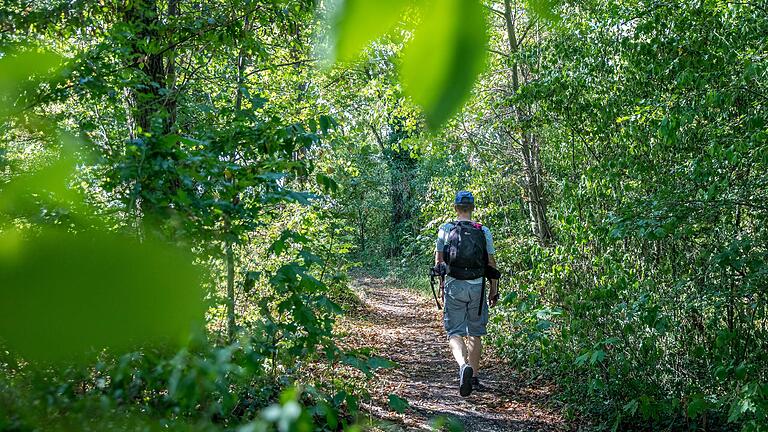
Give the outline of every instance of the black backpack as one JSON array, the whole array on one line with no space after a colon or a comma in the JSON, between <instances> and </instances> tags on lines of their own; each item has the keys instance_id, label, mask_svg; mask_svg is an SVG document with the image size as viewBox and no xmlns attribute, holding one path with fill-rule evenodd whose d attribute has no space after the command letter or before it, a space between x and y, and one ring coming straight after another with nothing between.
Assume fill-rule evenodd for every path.
<instances>
[{"instance_id":1,"label":"black backpack","mask_svg":"<svg viewBox=\"0 0 768 432\"><path fill-rule=\"evenodd\" d=\"M485 275L486 267L488 260L488 256L486 246L486 239L481 225L470 221L457 221L448 234L448 238L443 251L445 261L449 267L448 275L457 279L464 280L476 279Z\"/></svg>"}]
</instances>

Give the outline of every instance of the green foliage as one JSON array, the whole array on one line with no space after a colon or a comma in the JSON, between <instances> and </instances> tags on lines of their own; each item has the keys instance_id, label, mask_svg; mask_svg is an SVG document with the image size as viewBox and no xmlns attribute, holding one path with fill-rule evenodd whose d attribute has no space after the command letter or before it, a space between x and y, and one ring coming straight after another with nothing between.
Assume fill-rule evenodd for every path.
<instances>
[{"instance_id":1,"label":"green foliage","mask_svg":"<svg viewBox=\"0 0 768 432\"><path fill-rule=\"evenodd\" d=\"M13 114L18 114L19 100L26 100L30 98L29 93L34 92L36 84L45 77L51 75L60 65L63 58L49 51L43 52L37 52L30 50L19 52L7 52L0 61L0 99L3 103L0 109L0 119Z\"/></svg>"},{"instance_id":2,"label":"green foliage","mask_svg":"<svg viewBox=\"0 0 768 432\"><path fill-rule=\"evenodd\" d=\"M633 5L583 4L580 12L566 2L558 26L548 29L547 39L536 46L542 56L526 60L538 78L522 89L517 101L539 105L534 127L543 139L542 162L547 167L551 212L558 239L553 248L518 240L499 251L502 262L513 271L506 285L518 292L505 297L494 319L498 345L521 366L549 370L577 411L591 415L606 428L660 427L720 427L726 429L758 430L764 422L765 399L760 390L765 382L764 294L757 287L765 284L765 249L754 245L765 242L765 209L757 202L764 196L764 141L754 141L755 125L737 119L764 117L765 107L746 71L764 70L750 53L759 12L748 6L725 10L710 2L676 8L655 2L641 15ZM701 35L722 34L719 43L702 43ZM659 28L675 29L661 36Z\"/></svg>"},{"instance_id":3,"label":"green foliage","mask_svg":"<svg viewBox=\"0 0 768 432\"><path fill-rule=\"evenodd\" d=\"M435 419L432 423L432 427L436 430L440 431L459 432L464 431L464 427L459 421L452 417L440 416Z\"/></svg>"},{"instance_id":4,"label":"green foliage","mask_svg":"<svg viewBox=\"0 0 768 432\"><path fill-rule=\"evenodd\" d=\"M0 321L4 358L0 365L0 384L14 398L3 398L0 426L15 429L141 430L158 427L179 430L251 429L256 430L309 430L346 425L358 408L350 406L347 416L320 390L292 393L273 406L282 389L311 382L295 380L307 362L332 362L342 356L331 340L333 319L341 309L328 297L346 281L338 272L325 273L330 264L341 273L345 268L345 234L314 201L339 189L333 178L314 171L307 154L339 125L327 114L315 112L287 122L265 108L265 98L249 93L245 72L240 70L235 103L196 73L212 76L251 59L268 60L254 37L237 40L255 19L282 24L312 16L307 2L284 9L273 4L257 17L252 3L217 10L215 2L200 6L215 13L204 19L199 12L183 16L170 5L164 13L151 1L128 4L117 16L86 4L71 5L76 14L55 12L66 5L36 5L23 14L13 15L12 28L29 30L12 35L21 47L27 34L57 47L71 57L59 73L59 56L2 49L2 82L2 170L0 222L3 317ZM260 263L260 269L246 269L242 291L252 296L240 316L236 340L224 345L217 340L218 306L221 302L222 243ZM288 228L295 214L304 215L298 222L316 221L299 233ZM98 41L76 32L83 19L86 27L101 30ZM379 359L363 360L369 370L389 366ZM213 44L216 61L195 50ZM330 250L318 247L331 237ZM276 240L266 244L253 234ZM317 383L330 390L337 383Z\"/></svg>"},{"instance_id":5,"label":"green foliage","mask_svg":"<svg viewBox=\"0 0 768 432\"><path fill-rule=\"evenodd\" d=\"M688 5L531 2L518 6L510 4L517 45L510 45L504 19L504 5L497 2L491 20L501 27L491 32L491 71L480 79L477 94L440 136L414 138L415 166L407 183L418 192L411 218L417 220L415 231L397 231L406 247L395 257L365 255L368 269L426 287L423 270L431 259L437 226L452 217L450 203L456 189L472 189L478 200L477 218L492 229L503 271L501 305L492 313L492 337L501 353L524 371L537 376L543 372L557 382L569 413L591 420L600 429L683 428L764 429L766 408L765 329L766 240L765 115L764 85L766 66L762 56L764 15L755 5L724 5L708 2ZM541 242L534 229L532 184L537 163L541 168L542 200L554 234L552 242ZM376 207L388 179L378 183L358 174L371 195L368 208L376 210L369 218L381 232L389 225L390 206ZM361 162L358 166L376 170L372 163ZM515 90L511 69L520 83ZM388 180L400 173L390 170Z\"/></svg>"},{"instance_id":6,"label":"green foliage","mask_svg":"<svg viewBox=\"0 0 768 432\"><path fill-rule=\"evenodd\" d=\"M368 271L397 278L416 289L425 288L438 225L452 218L451 200L457 189L471 189L478 199L476 218L493 230L502 271L502 300L492 315L492 339L501 355L527 373L556 379L566 411L602 429L765 429L768 410L767 350L768 218L765 9L759 2L488 2L452 0L344 1L335 9L308 0L168 2L146 0L119 5L112 2L10 2L0 13L0 336L0 429L59 429L302 430L350 430L364 392L338 380L304 373L317 364L353 366L367 377L392 364L365 351L344 353L334 345L333 319L356 301L346 285L353 255ZM310 42L332 36L338 67L316 71ZM408 403L392 394L390 408L403 413ZM457 430L458 425L436 418L435 427Z\"/></svg>"},{"instance_id":7,"label":"green foliage","mask_svg":"<svg viewBox=\"0 0 768 432\"><path fill-rule=\"evenodd\" d=\"M546 20L553 21L558 21L561 17L561 15L557 13L556 8L563 3L558 0L530 0L527 2L530 10L535 14Z\"/></svg>"}]
</instances>

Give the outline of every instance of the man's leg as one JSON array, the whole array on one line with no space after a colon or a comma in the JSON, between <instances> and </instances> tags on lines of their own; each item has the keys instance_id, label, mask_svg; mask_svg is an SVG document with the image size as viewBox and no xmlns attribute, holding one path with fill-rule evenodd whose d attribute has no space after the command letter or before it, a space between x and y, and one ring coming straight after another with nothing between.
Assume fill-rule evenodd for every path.
<instances>
[{"instance_id":1,"label":"man's leg","mask_svg":"<svg viewBox=\"0 0 768 432\"><path fill-rule=\"evenodd\" d=\"M482 349L481 338L476 336L468 336L466 345L468 352L468 361L474 370L474 374L476 377L479 373L480 362Z\"/></svg>"},{"instance_id":2,"label":"man's leg","mask_svg":"<svg viewBox=\"0 0 768 432\"><path fill-rule=\"evenodd\" d=\"M453 280L446 285L446 290L444 314L444 325L449 338L449 345L456 361L459 365L459 392L461 396L468 396L472 390L472 385L473 369L468 363L468 351L462 336L467 334L467 303L470 299L469 298L465 281Z\"/></svg>"},{"instance_id":3,"label":"man's leg","mask_svg":"<svg viewBox=\"0 0 768 432\"><path fill-rule=\"evenodd\" d=\"M473 390L482 390L478 378L482 350L481 337L487 333L488 313L488 303L482 304L481 314L477 313L481 306L482 292L482 284L476 284L472 287L471 294L471 300L469 304L469 311L467 324L468 334L467 340L468 352L468 361L474 371L473 382Z\"/></svg>"},{"instance_id":4,"label":"man's leg","mask_svg":"<svg viewBox=\"0 0 768 432\"><path fill-rule=\"evenodd\" d=\"M467 363L468 356L468 352L467 347L462 336L452 336L449 340L449 344L453 355L455 359L460 367Z\"/></svg>"},{"instance_id":5,"label":"man's leg","mask_svg":"<svg viewBox=\"0 0 768 432\"><path fill-rule=\"evenodd\" d=\"M468 353L466 345L462 336L451 336L449 342L453 356L459 365L459 392L461 396L468 396L471 392L473 388L473 379L474 373L473 369L467 361Z\"/></svg>"}]
</instances>

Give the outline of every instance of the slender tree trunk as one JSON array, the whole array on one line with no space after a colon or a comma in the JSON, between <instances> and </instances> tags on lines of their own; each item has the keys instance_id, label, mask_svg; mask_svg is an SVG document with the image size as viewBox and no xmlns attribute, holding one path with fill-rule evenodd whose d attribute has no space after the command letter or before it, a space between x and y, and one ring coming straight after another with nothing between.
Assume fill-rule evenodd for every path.
<instances>
[{"instance_id":1,"label":"slender tree trunk","mask_svg":"<svg viewBox=\"0 0 768 432\"><path fill-rule=\"evenodd\" d=\"M227 274L227 324L229 341L233 342L236 331L236 320L235 309L236 305L235 292L235 261L233 247L231 222L228 219L225 225L226 238L225 242ZM245 70L247 59L245 49L241 46L236 60L237 68L237 78L235 96L235 112L238 113L242 109L243 93L243 87L245 84ZM250 30L250 19L246 15L243 28L246 32ZM235 195L232 199L233 206L237 206L239 202L239 196ZM230 157L230 161L234 161L237 155L233 154ZM236 181L233 176L232 182Z\"/></svg>"},{"instance_id":2,"label":"slender tree trunk","mask_svg":"<svg viewBox=\"0 0 768 432\"><path fill-rule=\"evenodd\" d=\"M363 208L362 201L358 209L359 229L359 246L361 252L365 253L366 243L366 223L365 214Z\"/></svg>"},{"instance_id":3,"label":"slender tree trunk","mask_svg":"<svg viewBox=\"0 0 768 432\"><path fill-rule=\"evenodd\" d=\"M233 342L236 332L235 307L234 275L234 262L233 245L231 241L226 241L227 285L227 322L228 338L230 342Z\"/></svg>"},{"instance_id":4,"label":"slender tree trunk","mask_svg":"<svg viewBox=\"0 0 768 432\"><path fill-rule=\"evenodd\" d=\"M540 156L540 140L532 133L523 130L520 139L520 150L524 167L525 176L522 183L527 195L528 216L530 221L532 234L538 239L540 243L546 245L551 243L553 236L547 217L547 209L544 194L543 168ZM520 87L520 72L518 62L513 59L519 48L519 43L516 33L516 25L510 0L504 0L504 15L509 45L512 74L512 86L516 94ZM530 111L530 107L526 108L515 105L514 113L517 123L521 124L525 121L526 113Z\"/></svg>"},{"instance_id":5,"label":"slender tree trunk","mask_svg":"<svg viewBox=\"0 0 768 432\"><path fill-rule=\"evenodd\" d=\"M177 117L176 70L176 50L172 49L167 52L165 76L166 87L168 91L163 104L167 114L165 125L166 133L170 132L176 124ZM179 4L180 0L169 0L168 5L168 12L169 20L174 22L179 14Z\"/></svg>"},{"instance_id":6,"label":"slender tree trunk","mask_svg":"<svg viewBox=\"0 0 768 432\"><path fill-rule=\"evenodd\" d=\"M552 239L552 232L546 216L547 207L544 197L544 187L542 167L539 155L539 142L534 135L525 133L522 142L522 148L525 170L525 183L528 195L528 205L530 221L533 234L544 244L549 244Z\"/></svg>"}]
</instances>

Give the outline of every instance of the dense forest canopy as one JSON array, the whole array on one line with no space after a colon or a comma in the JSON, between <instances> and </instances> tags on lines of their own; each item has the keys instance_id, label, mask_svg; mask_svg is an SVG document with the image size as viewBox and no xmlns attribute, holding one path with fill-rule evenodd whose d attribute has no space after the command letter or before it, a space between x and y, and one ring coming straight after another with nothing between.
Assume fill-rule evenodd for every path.
<instances>
[{"instance_id":1,"label":"dense forest canopy","mask_svg":"<svg viewBox=\"0 0 768 432\"><path fill-rule=\"evenodd\" d=\"M366 426L369 378L396 365L375 350L346 348L334 324L360 306L353 281L361 275L385 277L407 289L425 290L438 225L451 219L455 191L472 190L477 199L476 219L493 229L502 277L500 305L492 310L490 339L498 356L526 377L544 377L558 389L551 402L575 430L768 430L768 2L626 0L611 2L588 0L343 0L3 0L0 9L0 429L11 431L66 430L357 430ZM392 393L389 409L405 413L409 402ZM434 428L458 428L450 419L437 419ZM341 379L336 368L355 369Z\"/></svg>"}]
</instances>

